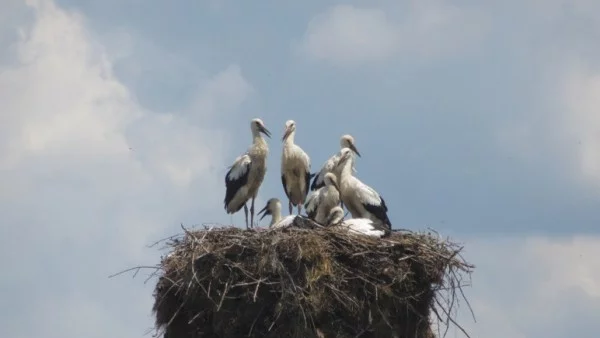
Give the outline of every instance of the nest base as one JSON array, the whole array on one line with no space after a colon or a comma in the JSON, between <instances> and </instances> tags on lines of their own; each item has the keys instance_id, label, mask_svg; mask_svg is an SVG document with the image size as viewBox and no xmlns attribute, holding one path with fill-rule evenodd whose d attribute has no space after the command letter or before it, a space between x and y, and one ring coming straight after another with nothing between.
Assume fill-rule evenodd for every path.
<instances>
[{"instance_id":1,"label":"nest base","mask_svg":"<svg viewBox=\"0 0 600 338\"><path fill-rule=\"evenodd\" d=\"M156 326L164 331L164 338L281 337L299 338L322 337L372 337L427 338L435 337L431 327L430 313L439 303L435 300L444 291L460 287L457 272L469 272L471 266L459 259L457 246L427 234L395 233L384 239L373 238L325 228L315 229L288 228L259 231L230 227L185 232L182 237L172 239L168 244L173 251L160 263L161 274L155 290L155 302Z\"/></svg>"}]
</instances>

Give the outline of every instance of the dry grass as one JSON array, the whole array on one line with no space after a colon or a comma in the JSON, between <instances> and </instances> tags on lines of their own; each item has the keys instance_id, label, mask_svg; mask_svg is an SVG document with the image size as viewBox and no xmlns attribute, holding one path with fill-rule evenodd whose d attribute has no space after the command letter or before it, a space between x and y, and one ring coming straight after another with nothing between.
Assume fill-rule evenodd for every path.
<instances>
[{"instance_id":1,"label":"dry grass","mask_svg":"<svg viewBox=\"0 0 600 338\"><path fill-rule=\"evenodd\" d=\"M303 227L256 231L230 227L221 227L194 231L184 230L183 235L167 239L167 246L172 250L156 269L159 279L156 286L154 309L157 329L168 338L224 337L372 337L425 338L434 337L431 323L433 319L447 327L451 324L461 327L451 319L451 310L456 304L456 291L462 295L461 284L464 275L470 275L473 268L460 257L458 245L429 234L395 232L388 238L378 239L320 227L310 229ZM438 330L438 335L446 334Z\"/></svg>"}]
</instances>

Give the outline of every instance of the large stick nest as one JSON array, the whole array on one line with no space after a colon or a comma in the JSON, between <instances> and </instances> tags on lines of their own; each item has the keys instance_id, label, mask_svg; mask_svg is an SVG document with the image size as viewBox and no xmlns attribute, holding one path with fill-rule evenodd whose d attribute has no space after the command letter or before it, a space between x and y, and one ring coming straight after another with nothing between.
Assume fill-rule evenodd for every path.
<instances>
[{"instance_id":1,"label":"large stick nest","mask_svg":"<svg viewBox=\"0 0 600 338\"><path fill-rule=\"evenodd\" d=\"M162 261L159 270L160 277L156 286L154 307L157 329L164 331L164 338L231 337L372 337L425 338L434 337L430 313L434 313L438 323L459 325L451 319L451 310L455 303L456 290L460 290L462 276L473 268L460 257L460 249L457 245L428 234L394 232L388 237L382 239L353 234L346 231L323 228L310 229L294 227L259 231L227 227L190 231L184 229L184 235L169 239L167 244L172 250Z\"/></svg>"}]
</instances>

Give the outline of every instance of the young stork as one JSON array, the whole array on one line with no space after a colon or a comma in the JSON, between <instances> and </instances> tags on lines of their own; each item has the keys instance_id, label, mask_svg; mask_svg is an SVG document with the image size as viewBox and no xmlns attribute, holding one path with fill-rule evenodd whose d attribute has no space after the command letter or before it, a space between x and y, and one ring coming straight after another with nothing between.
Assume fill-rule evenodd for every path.
<instances>
[{"instance_id":1,"label":"young stork","mask_svg":"<svg viewBox=\"0 0 600 338\"><path fill-rule=\"evenodd\" d=\"M283 218L282 219L281 212L282 207L279 199L275 198L270 198L267 202L264 208L259 211L258 215L263 214L260 219L261 220L267 215L272 215L271 220L269 228L275 228L286 227L292 225L296 217L303 217L296 215L289 215Z\"/></svg>"},{"instance_id":2,"label":"young stork","mask_svg":"<svg viewBox=\"0 0 600 338\"><path fill-rule=\"evenodd\" d=\"M339 187L335 173L327 172L324 177L325 186L315 191L311 191L304 206L308 216L311 219L322 225L327 225L326 222L331 209L340 205L340 200Z\"/></svg>"},{"instance_id":3,"label":"young stork","mask_svg":"<svg viewBox=\"0 0 600 338\"><path fill-rule=\"evenodd\" d=\"M309 190L310 180L313 175L310 172L311 166L309 157L299 146L294 143L296 128L296 123L292 120L288 120L285 125L284 135L281 140L284 142L283 151L281 162L281 177L284 190L289 201L289 213L292 214L293 206L297 206L299 215Z\"/></svg>"},{"instance_id":4,"label":"young stork","mask_svg":"<svg viewBox=\"0 0 600 338\"><path fill-rule=\"evenodd\" d=\"M310 190L313 191L319 189L325 185L324 178L327 172L332 172L338 161L341 154L341 151L331 156L326 162L325 162L320 170L313 179ZM345 134L340 139L340 143L341 149L346 148L350 148L357 156L361 157L361 156L355 145L354 139L351 135Z\"/></svg>"},{"instance_id":5,"label":"young stork","mask_svg":"<svg viewBox=\"0 0 600 338\"><path fill-rule=\"evenodd\" d=\"M352 216L352 218L367 218L381 223L391 230L391 223L387 215L388 209L383 198L372 188L362 182L357 178L352 175L353 159L352 150L348 148L341 149L341 155L335 170L339 171L339 178L340 196L342 201Z\"/></svg>"},{"instance_id":6,"label":"young stork","mask_svg":"<svg viewBox=\"0 0 600 338\"><path fill-rule=\"evenodd\" d=\"M342 208L338 206L331 209L326 221L328 226L340 226L348 228L351 232L360 233L366 235L380 238L389 235L389 230L381 229L381 226L374 222L370 219L364 218L352 218L347 220L343 220L344 212Z\"/></svg>"},{"instance_id":7,"label":"young stork","mask_svg":"<svg viewBox=\"0 0 600 338\"><path fill-rule=\"evenodd\" d=\"M260 187L264 179L266 172L266 159L268 155L269 149L267 144L261 133L270 138L271 134L261 119L256 118L251 121L251 130L253 139L253 143L246 152L237 158L229 169L225 177L226 192L224 200L225 209L228 214L232 214L238 212L243 206L245 214L247 228L249 227L247 201L252 198L250 210L251 216L250 226L253 226L254 216L254 202Z\"/></svg>"}]
</instances>

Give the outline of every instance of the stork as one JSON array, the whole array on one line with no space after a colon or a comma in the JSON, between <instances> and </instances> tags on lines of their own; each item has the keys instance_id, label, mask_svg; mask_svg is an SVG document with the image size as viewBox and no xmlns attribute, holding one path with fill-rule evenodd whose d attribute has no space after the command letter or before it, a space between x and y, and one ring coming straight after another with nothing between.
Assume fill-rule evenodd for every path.
<instances>
[{"instance_id":1,"label":"stork","mask_svg":"<svg viewBox=\"0 0 600 338\"><path fill-rule=\"evenodd\" d=\"M326 225L326 221L331 209L339 205L340 201L339 187L335 173L327 172L324 177L325 186L322 187L315 191L311 191L304 206L308 216L311 219L322 225Z\"/></svg>"},{"instance_id":2,"label":"stork","mask_svg":"<svg viewBox=\"0 0 600 338\"><path fill-rule=\"evenodd\" d=\"M381 238L389 234L389 229L388 231L379 229L378 224L374 222L370 219L364 218L352 218L347 220L343 220L344 212L342 208L338 206L331 209L326 221L328 226L336 226L338 225L346 228L352 232L356 233L360 233L369 236Z\"/></svg>"},{"instance_id":3,"label":"stork","mask_svg":"<svg viewBox=\"0 0 600 338\"><path fill-rule=\"evenodd\" d=\"M262 137L261 133L270 138L271 134L261 119L256 118L251 121L251 130L253 139L253 143L245 153L236 158L233 164L229 169L225 177L226 192L224 200L225 211L229 214L237 213L243 206L245 214L246 226L248 228L248 215L247 200L252 199L250 208L251 218L250 226L254 225L254 202L267 170L266 165L266 160L269 150L266 140Z\"/></svg>"},{"instance_id":4,"label":"stork","mask_svg":"<svg viewBox=\"0 0 600 338\"><path fill-rule=\"evenodd\" d=\"M317 190L325 185L324 180L325 174L333 171L339 159L341 151L331 156L326 162L325 162L320 170L312 182L311 187L311 191ZM361 156L355 145L354 139L351 135L347 134L340 137L340 143L341 149L348 148L352 150L357 156L361 157Z\"/></svg>"},{"instance_id":5,"label":"stork","mask_svg":"<svg viewBox=\"0 0 600 338\"><path fill-rule=\"evenodd\" d=\"M281 210L282 206L278 198L270 198L267 202L264 208L259 211L258 215L263 214L260 219L261 220L267 215L272 215L270 224L268 228L275 228L286 227L292 225L296 217L302 217L298 215L289 215L283 218L282 218L281 214Z\"/></svg>"},{"instance_id":6,"label":"stork","mask_svg":"<svg viewBox=\"0 0 600 338\"><path fill-rule=\"evenodd\" d=\"M310 171L311 166L309 157L299 146L294 143L296 124L294 120L288 120L285 125L284 135L281 140L284 142L283 151L281 162L281 174L282 184L286 195L289 201L289 213L292 214L293 206L297 206L299 215L309 190L310 180L313 175Z\"/></svg>"},{"instance_id":7,"label":"stork","mask_svg":"<svg viewBox=\"0 0 600 338\"><path fill-rule=\"evenodd\" d=\"M352 216L352 218L367 218L381 223L391 230L391 223L387 214L388 209L382 196L373 189L352 175L353 159L352 150L348 148L341 149L341 155L335 170L339 171L339 178L340 196L342 201Z\"/></svg>"}]
</instances>

